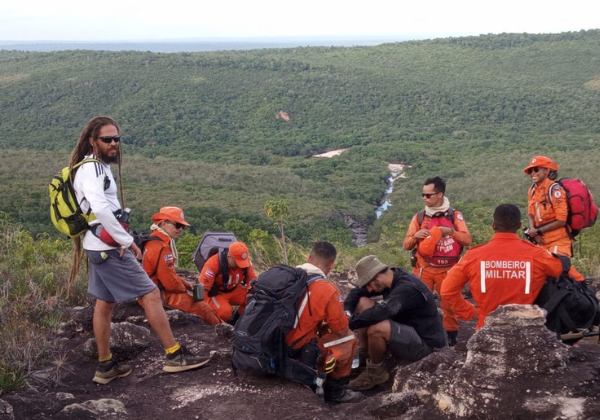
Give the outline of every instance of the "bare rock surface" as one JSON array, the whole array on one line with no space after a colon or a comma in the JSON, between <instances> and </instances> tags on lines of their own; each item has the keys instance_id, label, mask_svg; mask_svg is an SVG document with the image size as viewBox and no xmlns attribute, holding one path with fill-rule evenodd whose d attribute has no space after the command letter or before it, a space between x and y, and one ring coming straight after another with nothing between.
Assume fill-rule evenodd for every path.
<instances>
[{"instance_id":1,"label":"bare rock surface","mask_svg":"<svg viewBox=\"0 0 600 420\"><path fill-rule=\"evenodd\" d=\"M75 309L73 318L59 329L54 341L61 349L61 362L43 371L44 375L32 376L26 389L1 396L0 402L0 420L143 419L147 420L182 419L242 419L246 420L279 419L301 420L376 419L436 420L441 419L600 419L600 346L596 339L581 340L577 348L562 345L545 328L539 311L534 307L505 307L491 316L487 326L474 334L474 322L464 323L459 333L459 345L434 353L421 361L397 367L391 358L385 363L395 371L395 379L366 393L367 399L358 404L328 406L308 388L276 378L259 378L233 373L231 365L231 330L221 327L217 330L196 317L177 311L167 311L176 338L197 354L211 355L211 361L200 369L174 374L163 373L164 351L155 335L149 334L147 348L141 349L123 333L114 346L124 346L122 353L134 370L128 377L117 379L106 385L92 383L96 361L85 354L86 343L92 338L90 308ZM145 336L141 331L150 329L137 302L131 301L115 306L114 328ZM353 273L341 273L342 289L346 289L352 281ZM136 350L128 353L127 342Z\"/></svg>"},{"instance_id":2,"label":"bare rock surface","mask_svg":"<svg viewBox=\"0 0 600 420\"><path fill-rule=\"evenodd\" d=\"M465 345L435 353L416 363L398 369L391 394L379 397L370 402L370 412L381 418L424 418L433 419L444 418L491 419L591 419L600 417L597 393L600 389L600 364L598 343L581 341L578 347L570 347L557 341L554 334L544 327L544 313L535 305L508 305L499 308L486 319L486 326L474 334Z\"/></svg>"}]
</instances>

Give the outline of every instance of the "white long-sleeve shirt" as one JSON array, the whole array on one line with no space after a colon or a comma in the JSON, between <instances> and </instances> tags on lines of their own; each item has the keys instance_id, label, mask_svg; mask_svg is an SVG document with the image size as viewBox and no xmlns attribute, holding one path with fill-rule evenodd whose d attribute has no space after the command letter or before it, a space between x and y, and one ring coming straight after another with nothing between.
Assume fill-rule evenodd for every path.
<instances>
[{"instance_id":1,"label":"white long-sleeve shirt","mask_svg":"<svg viewBox=\"0 0 600 420\"><path fill-rule=\"evenodd\" d=\"M91 211L96 216L97 220L93 220L90 225L100 224L121 246L128 247L132 244L133 239L120 224L113 213L121 208L117 195L117 186L109 165L104 162L85 162L77 169L73 183L76 196L83 212L87 212L91 207ZM88 229L83 239L83 248L87 250L101 251L116 248L104 243ZM87 155L84 159L97 157L93 155Z\"/></svg>"}]
</instances>

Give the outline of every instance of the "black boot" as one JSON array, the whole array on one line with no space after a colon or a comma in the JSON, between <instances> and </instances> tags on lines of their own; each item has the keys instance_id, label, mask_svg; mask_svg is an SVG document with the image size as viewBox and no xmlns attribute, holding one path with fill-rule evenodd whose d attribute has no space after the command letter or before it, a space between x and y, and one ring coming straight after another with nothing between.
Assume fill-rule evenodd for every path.
<instances>
[{"instance_id":1,"label":"black boot","mask_svg":"<svg viewBox=\"0 0 600 420\"><path fill-rule=\"evenodd\" d=\"M447 331L447 338L448 346L451 347L457 345L457 341L458 331Z\"/></svg>"},{"instance_id":2,"label":"black boot","mask_svg":"<svg viewBox=\"0 0 600 420\"><path fill-rule=\"evenodd\" d=\"M326 378L323 386L325 402L332 404L349 403L354 403L362 401L365 397L362 393L348 389L347 387L348 377L336 379Z\"/></svg>"},{"instance_id":3,"label":"black boot","mask_svg":"<svg viewBox=\"0 0 600 420\"><path fill-rule=\"evenodd\" d=\"M240 316L240 313L236 310L232 315L230 319L226 322L229 324L233 326L235 326L236 323Z\"/></svg>"}]
</instances>

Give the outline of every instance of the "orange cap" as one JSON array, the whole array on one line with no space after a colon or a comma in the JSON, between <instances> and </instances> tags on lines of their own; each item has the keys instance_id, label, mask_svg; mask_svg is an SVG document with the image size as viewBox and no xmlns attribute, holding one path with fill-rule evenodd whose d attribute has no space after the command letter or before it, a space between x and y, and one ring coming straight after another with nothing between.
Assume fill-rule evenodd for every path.
<instances>
[{"instance_id":1,"label":"orange cap","mask_svg":"<svg viewBox=\"0 0 600 420\"><path fill-rule=\"evenodd\" d=\"M182 224L186 226L190 226L190 224L184 220L184 214L182 209L178 207L172 206L167 206L160 209L159 213L154 214L151 218L156 224L162 221L169 221Z\"/></svg>"},{"instance_id":2,"label":"orange cap","mask_svg":"<svg viewBox=\"0 0 600 420\"><path fill-rule=\"evenodd\" d=\"M250 266L250 262L248 249L244 243L240 242L235 242L230 245L229 250L229 254L235 259L236 263L239 268L246 268Z\"/></svg>"},{"instance_id":3,"label":"orange cap","mask_svg":"<svg viewBox=\"0 0 600 420\"><path fill-rule=\"evenodd\" d=\"M528 166L524 170L525 174L531 169L536 167L545 168L553 170L558 171L559 167L553 160L547 157L543 156L534 156L530 161Z\"/></svg>"}]
</instances>

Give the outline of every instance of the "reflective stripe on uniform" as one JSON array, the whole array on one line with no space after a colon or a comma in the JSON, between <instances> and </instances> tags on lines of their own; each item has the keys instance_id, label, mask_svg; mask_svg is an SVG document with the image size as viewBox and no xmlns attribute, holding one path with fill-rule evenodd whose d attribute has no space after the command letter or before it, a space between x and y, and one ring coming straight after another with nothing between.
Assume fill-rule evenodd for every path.
<instances>
[{"instance_id":1,"label":"reflective stripe on uniform","mask_svg":"<svg viewBox=\"0 0 600 420\"><path fill-rule=\"evenodd\" d=\"M352 332L348 332L350 333L345 337L328 342L323 344L323 347L327 348L340 344L356 339L356 335Z\"/></svg>"}]
</instances>

